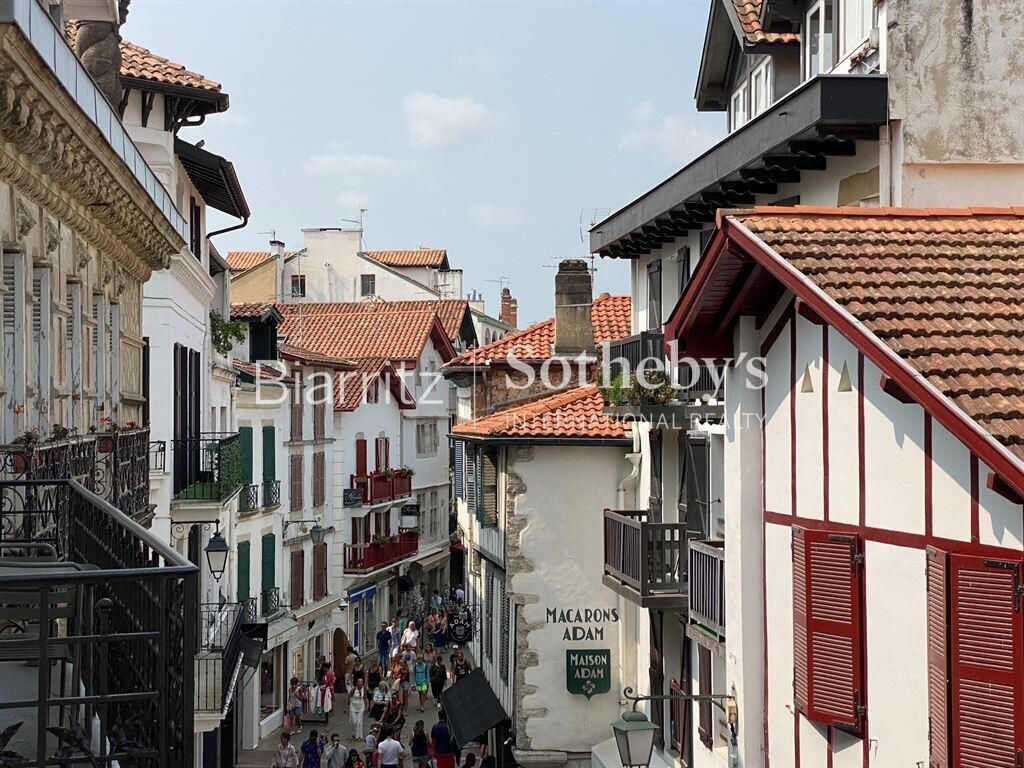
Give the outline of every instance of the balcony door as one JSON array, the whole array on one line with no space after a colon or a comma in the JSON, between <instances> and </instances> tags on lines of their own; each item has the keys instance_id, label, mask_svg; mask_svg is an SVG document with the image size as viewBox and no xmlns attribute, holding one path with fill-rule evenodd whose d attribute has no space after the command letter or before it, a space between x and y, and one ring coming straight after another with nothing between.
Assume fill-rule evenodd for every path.
<instances>
[{"instance_id":1,"label":"balcony door","mask_svg":"<svg viewBox=\"0 0 1024 768\"><path fill-rule=\"evenodd\" d=\"M651 695L656 697L665 695L663 615L660 611L649 611L650 637L649 686ZM652 700L651 705L651 722L658 727L655 736L655 745L660 749L664 749L665 700Z\"/></svg>"},{"instance_id":2,"label":"balcony door","mask_svg":"<svg viewBox=\"0 0 1024 768\"><path fill-rule=\"evenodd\" d=\"M199 352L179 344L174 344L173 440L178 441L174 445L174 490L175 494L198 480L200 465L200 452L198 443L200 432L200 417L201 369Z\"/></svg>"},{"instance_id":3,"label":"balcony door","mask_svg":"<svg viewBox=\"0 0 1024 768\"><path fill-rule=\"evenodd\" d=\"M651 470L650 479L649 512L648 516L649 522L663 522L663 471L662 440L661 433L652 431L650 435Z\"/></svg>"}]
</instances>

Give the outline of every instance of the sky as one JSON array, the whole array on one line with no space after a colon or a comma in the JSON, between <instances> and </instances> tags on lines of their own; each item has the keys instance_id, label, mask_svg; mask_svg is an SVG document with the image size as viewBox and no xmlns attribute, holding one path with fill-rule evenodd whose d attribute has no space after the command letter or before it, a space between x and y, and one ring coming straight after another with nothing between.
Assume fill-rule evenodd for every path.
<instances>
[{"instance_id":1,"label":"sky","mask_svg":"<svg viewBox=\"0 0 1024 768\"><path fill-rule=\"evenodd\" d=\"M301 247L302 228L352 226L363 206L365 249L447 247L451 267L464 269L464 288L482 292L488 313L498 314L499 278L508 278L519 303L519 327L552 315L554 267L560 259L586 257L590 250L581 212L617 210L680 168L725 134L724 114L695 112L693 93L710 0L614 3L381 3L232 0L132 0L122 36L221 83L230 97L230 110L180 134L233 162L253 214L246 228L213 239L219 251L266 248L272 229L288 248ZM594 292L629 293L628 263L598 258ZM210 227L228 226L235 220L214 215Z\"/></svg>"}]
</instances>

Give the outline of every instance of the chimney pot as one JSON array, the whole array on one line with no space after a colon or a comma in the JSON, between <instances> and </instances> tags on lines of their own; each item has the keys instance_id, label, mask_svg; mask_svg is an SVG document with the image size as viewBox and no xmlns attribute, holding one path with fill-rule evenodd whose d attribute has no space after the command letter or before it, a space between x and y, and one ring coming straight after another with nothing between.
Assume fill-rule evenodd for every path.
<instances>
[{"instance_id":1,"label":"chimney pot","mask_svg":"<svg viewBox=\"0 0 1024 768\"><path fill-rule=\"evenodd\" d=\"M579 259L567 259L560 262L555 278L555 331L554 354L559 355L575 355L594 352L594 340L591 316L592 292L592 278L586 262Z\"/></svg>"}]
</instances>

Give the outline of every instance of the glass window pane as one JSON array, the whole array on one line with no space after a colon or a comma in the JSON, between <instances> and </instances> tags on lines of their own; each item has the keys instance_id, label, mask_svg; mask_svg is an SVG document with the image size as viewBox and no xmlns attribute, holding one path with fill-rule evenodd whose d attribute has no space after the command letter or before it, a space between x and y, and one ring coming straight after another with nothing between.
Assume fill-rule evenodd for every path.
<instances>
[{"instance_id":1,"label":"glass window pane","mask_svg":"<svg viewBox=\"0 0 1024 768\"><path fill-rule=\"evenodd\" d=\"M821 22L820 15L821 11L820 6L814 9L808 16L806 25L807 35L807 78L813 77L820 73L820 32Z\"/></svg>"}]
</instances>

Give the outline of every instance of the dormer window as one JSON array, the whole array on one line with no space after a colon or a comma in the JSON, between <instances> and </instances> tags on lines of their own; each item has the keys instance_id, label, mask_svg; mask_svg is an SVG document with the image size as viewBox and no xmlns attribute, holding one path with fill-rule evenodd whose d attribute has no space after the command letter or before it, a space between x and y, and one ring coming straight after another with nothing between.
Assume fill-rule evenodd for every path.
<instances>
[{"instance_id":1,"label":"dormer window","mask_svg":"<svg viewBox=\"0 0 1024 768\"><path fill-rule=\"evenodd\" d=\"M819 0L812 5L805 18L804 33L804 79L808 79L829 71L833 65L833 8L832 3Z\"/></svg>"}]
</instances>

